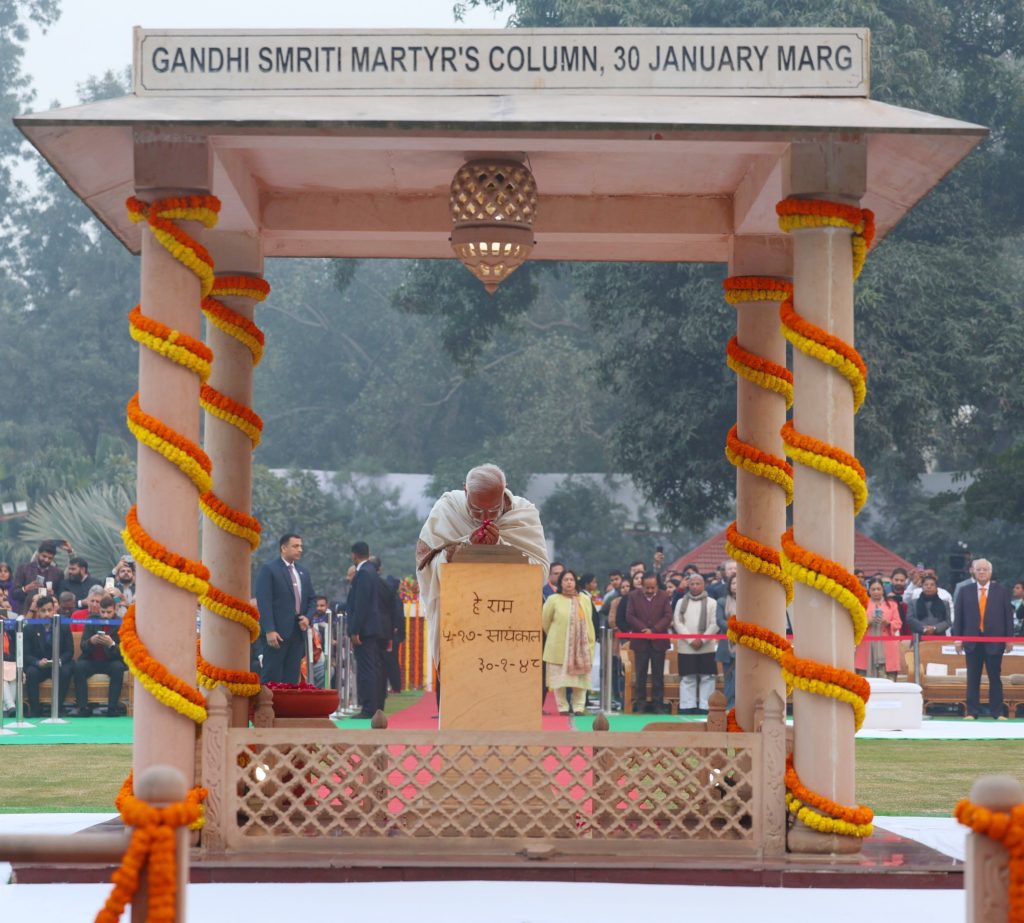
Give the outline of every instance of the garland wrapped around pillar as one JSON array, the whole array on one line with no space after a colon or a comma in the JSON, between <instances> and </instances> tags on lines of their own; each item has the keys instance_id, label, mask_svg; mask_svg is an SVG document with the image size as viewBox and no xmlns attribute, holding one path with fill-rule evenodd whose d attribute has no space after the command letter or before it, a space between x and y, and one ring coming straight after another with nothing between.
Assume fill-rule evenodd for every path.
<instances>
[{"instance_id":1,"label":"garland wrapped around pillar","mask_svg":"<svg viewBox=\"0 0 1024 923\"><path fill-rule=\"evenodd\" d=\"M854 644L859 643L865 633L867 596L858 579L843 566L796 543L792 527L782 537L781 568L790 579L817 590L839 603L852 619ZM830 367L849 383L853 397L853 413L857 412L865 399L867 367L855 347L805 319L796 311L791 294L779 307L783 336L800 352ZM874 216L870 210L822 200L786 199L777 204L780 227L787 232L805 229L839 228L851 230L853 279L858 278L874 235ZM871 835L873 814L866 806L848 807L811 790L800 781L792 756L788 763L786 778L788 810L805 825L821 833L860 838ZM811 693L849 704L853 712L855 733L862 725L870 687L865 679L839 666L798 657L790 650L780 660L787 685ZM852 493L854 516L859 512L868 495L863 467L852 454L797 431L791 420L781 428L785 453L797 463L839 480Z\"/></svg>"}]
</instances>

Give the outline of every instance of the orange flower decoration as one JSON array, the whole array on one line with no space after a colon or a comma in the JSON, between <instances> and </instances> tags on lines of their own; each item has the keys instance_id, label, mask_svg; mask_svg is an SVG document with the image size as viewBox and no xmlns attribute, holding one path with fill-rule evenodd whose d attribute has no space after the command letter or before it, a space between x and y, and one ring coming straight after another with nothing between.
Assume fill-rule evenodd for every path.
<instances>
[{"instance_id":1,"label":"orange flower decoration","mask_svg":"<svg viewBox=\"0 0 1024 923\"><path fill-rule=\"evenodd\" d=\"M862 805L854 807L848 807L813 792L801 783L794 766L792 753L787 758L787 767L785 777L787 789L802 802L821 813L838 820L842 820L849 824L864 825L872 823L874 816L873 812L869 807Z\"/></svg>"},{"instance_id":2,"label":"orange flower decoration","mask_svg":"<svg viewBox=\"0 0 1024 923\"><path fill-rule=\"evenodd\" d=\"M183 826L196 827L202 820L202 801L207 797L207 790L201 787L192 788L184 801L164 808L155 808L133 795L132 776L130 772L115 801L125 825L133 828L131 839L120 866L112 876L113 889L96 918L97 923L118 923L126 906L134 898L143 874L147 876L148 921L172 921L177 918L176 829Z\"/></svg>"}]
</instances>

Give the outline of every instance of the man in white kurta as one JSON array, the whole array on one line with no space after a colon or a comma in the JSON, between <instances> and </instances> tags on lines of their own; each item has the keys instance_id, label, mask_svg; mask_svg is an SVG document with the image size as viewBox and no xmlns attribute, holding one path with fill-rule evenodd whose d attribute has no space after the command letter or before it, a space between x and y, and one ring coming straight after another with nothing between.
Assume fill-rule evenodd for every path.
<instances>
[{"instance_id":1,"label":"man in white kurta","mask_svg":"<svg viewBox=\"0 0 1024 923\"><path fill-rule=\"evenodd\" d=\"M416 550L417 572L421 610L426 618L432 662L437 665L439 656L440 566L457 559L460 548L470 544L501 544L510 546L523 553L532 563L548 568L548 554L538 510L530 501L513 495L507 488L504 473L496 465L486 464L474 468L467 474L464 489L445 492L435 504L421 530Z\"/></svg>"}]
</instances>

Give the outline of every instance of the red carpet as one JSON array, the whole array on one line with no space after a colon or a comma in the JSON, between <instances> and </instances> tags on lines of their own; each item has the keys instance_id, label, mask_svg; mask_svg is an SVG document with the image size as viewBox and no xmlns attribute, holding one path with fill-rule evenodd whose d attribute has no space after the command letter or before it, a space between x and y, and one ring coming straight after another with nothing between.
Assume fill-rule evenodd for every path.
<instances>
[{"instance_id":1,"label":"red carpet","mask_svg":"<svg viewBox=\"0 0 1024 923\"><path fill-rule=\"evenodd\" d=\"M388 725L390 729L404 729L427 730L437 728L437 706L434 692L425 692L417 702L389 716ZM550 694L546 698L544 704L543 730L571 730L570 718L557 714L553 700Z\"/></svg>"}]
</instances>

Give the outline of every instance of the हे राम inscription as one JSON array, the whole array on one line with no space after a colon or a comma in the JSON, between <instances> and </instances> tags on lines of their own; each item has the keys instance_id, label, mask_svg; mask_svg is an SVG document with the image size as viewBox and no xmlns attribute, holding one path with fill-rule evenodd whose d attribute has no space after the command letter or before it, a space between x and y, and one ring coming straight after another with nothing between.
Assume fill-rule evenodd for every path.
<instances>
[{"instance_id":1,"label":"\u0939\u0947 \u0930\u093e\u092e inscription","mask_svg":"<svg viewBox=\"0 0 1024 923\"><path fill-rule=\"evenodd\" d=\"M391 30L149 30L136 28L134 52L134 90L137 95L333 95L391 93L399 95L436 93L481 94L529 92L795 96L868 96L869 32L865 29L651 30L639 29Z\"/></svg>"}]
</instances>

